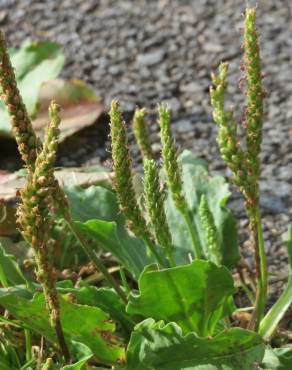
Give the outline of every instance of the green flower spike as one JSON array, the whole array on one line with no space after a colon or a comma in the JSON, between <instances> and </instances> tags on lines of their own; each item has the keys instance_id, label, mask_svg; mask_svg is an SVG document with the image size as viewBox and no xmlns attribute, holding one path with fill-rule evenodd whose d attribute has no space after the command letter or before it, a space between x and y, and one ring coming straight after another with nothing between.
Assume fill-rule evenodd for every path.
<instances>
[{"instance_id":1,"label":"green flower spike","mask_svg":"<svg viewBox=\"0 0 292 370\"><path fill-rule=\"evenodd\" d=\"M258 178L260 174L260 161L259 156L261 148L263 119L263 106L264 92L262 86L262 81L261 64L258 39L255 22L256 22L256 12L255 8L247 8L245 17L244 30L244 51L243 68L245 72L245 76L247 88L246 95L246 115L245 119L246 131L246 150L243 150L237 137L237 125L233 118L231 111L226 110L224 105L225 93L227 85L226 78L228 67L227 63L222 63L219 68L219 74L212 76L213 85L210 89L211 103L214 110L213 115L214 121L219 125L218 142L222 157L233 172L233 181L244 195L247 214L249 218L252 242L254 247L256 271L257 271L257 293L254 312L251 320L250 328L258 329L260 321L263 315L267 296L267 270L259 202L259 191Z\"/></svg>"},{"instance_id":2,"label":"green flower spike","mask_svg":"<svg viewBox=\"0 0 292 370\"><path fill-rule=\"evenodd\" d=\"M160 188L160 184L159 173L158 169L154 160L145 158L144 161L144 194L146 203L146 207L150 222L153 229L156 241L159 245L165 249L167 255L170 262L172 266L176 266L173 256L173 249L172 240L170 232L166 218L164 207L164 195Z\"/></svg>"},{"instance_id":3,"label":"green flower spike","mask_svg":"<svg viewBox=\"0 0 292 370\"><path fill-rule=\"evenodd\" d=\"M250 171L249 176L252 176L256 182L260 173L260 163L259 156L261 149L262 136L263 118L263 102L265 95L262 85L262 78L261 63L259 43L256 27L256 8L247 8L246 13L244 30L244 61L243 65L245 70L247 87L246 98L247 102L246 107L247 144L247 161Z\"/></svg>"},{"instance_id":4,"label":"green flower spike","mask_svg":"<svg viewBox=\"0 0 292 370\"><path fill-rule=\"evenodd\" d=\"M225 108L225 95L227 87L227 81L228 63L221 63L219 67L219 71L218 75L213 74L212 79L213 85L210 89L211 103L213 107L213 118L219 128L217 139L222 158L231 170L233 174L233 183L238 186L243 193L245 193L246 184L248 181L248 175L245 162L245 154L237 137L237 124L234 120L232 111Z\"/></svg>"},{"instance_id":5,"label":"green flower spike","mask_svg":"<svg viewBox=\"0 0 292 370\"><path fill-rule=\"evenodd\" d=\"M152 152L150 139L147 125L145 121L145 109L140 109L136 108L133 120L133 129L136 140L141 152L143 157L145 158L149 158L149 159L153 158L153 152Z\"/></svg>"},{"instance_id":6,"label":"green flower spike","mask_svg":"<svg viewBox=\"0 0 292 370\"><path fill-rule=\"evenodd\" d=\"M60 306L56 286L56 275L49 256L51 255L50 251L55 241L51 239L51 230L54 222L51 218L50 209L54 195L54 177L53 173L59 134L58 126L60 121L59 116L59 106L52 102L49 111L51 120L46 132L46 135L42 150L36 160L34 173L29 175L26 187L21 192L22 203L19 207L18 212L18 219L24 239L32 246L35 256L37 268L36 276L38 281L42 285L46 302L50 315L51 323L56 332L57 337L65 359L69 360L70 356L66 344L60 320Z\"/></svg>"},{"instance_id":7,"label":"green flower spike","mask_svg":"<svg viewBox=\"0 0 292 370\"><path fill-rule=\"evenodd\" d=\"M147 229L147 225L145 220L139 207L133 185L131 166L131 158L129 153L125 122L123 122L119 103L117 100L113 100L111 105L110 116L111 138L114 178L113 183L121 210L125 216L129 229L138 237L144 240L153 254L156 258L160 265L164 265L161 257L157 251L155 246L152 241L152 236Z\"/></svg>"},{"instance_id":8,"label":"green flower spike","mask_svg":"<svg viewBox=\"0 0 292 370\"><path fill-rule=\"evenodd\" d=\"M161 105L159 108L159 118L160 132L162 147L162 154L163 162L167 178L167 184L176 207L181 213L184 218L191 236L195 258L200 258L201 254L201 248L197 230L195 225L192 223L187 203L183 191L183 187L181 173L181 169L179 168L177 151L170 127L170 111L168 107Z\"/></svg>"},{"instance_id":9,"label":"green flower spike","mask_svg":"<svg viewBox=\"0 0 292 370\"><path fill-rule=\"evenodd\" d=\"M12 128L17 142L20 154L29 171L33 172L35 162L37 155L37 148L41 144L34 131L31 122L19 91L17 87L14 70L11 64L7 49L6 41L2 32L0 32L0 84L2 88L2 98L6 106L11 117Z\"/></svg>"},{"instance_id":10,"label":"green flower spike","mask_svg":"<svg viewBox=\"0 0 292 370\"><path fill-rule=\"evenodd\" d=\"M221 265L221 256L218 238L218 234L213 215L210 210L206 196L203 194L201 197L199 209L199 213L203 229L207 247L208 259L212 261L218 265Z\"/></svg>"},{"instance_id":11,"label":"green flower spike","mask_svg":"<svg viewBox=\"0 0 292 370\"><path fill-rule=\"evenodd\" d=\"M246 98L246 118L247 134L246 143L247 149L246 153L248 173L249 178L248 191L249 195L246 200L246 208L249 216L251 233L253 237L253 241L255 253L255 260L258 279L258 283L255 308L251 322L250 327L254 327L257 331L261 319L263 315L267 297L267 269L260 210L259 199L259 187L258 180L260 173L260 162L259 155L261 150L263 119L263 102L265 94L262 85L262 75L259 42L256 27L256 8L247 8L245 17L244 32L244 57L243 64L245 72L247 85Z\"/></svg>"}]
</instances>

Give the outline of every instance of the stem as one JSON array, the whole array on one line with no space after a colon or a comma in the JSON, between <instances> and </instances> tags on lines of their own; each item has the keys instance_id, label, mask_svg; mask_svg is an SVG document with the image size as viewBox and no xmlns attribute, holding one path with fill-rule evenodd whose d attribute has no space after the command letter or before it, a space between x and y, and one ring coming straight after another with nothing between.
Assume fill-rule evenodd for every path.
<instances>
[{"instance_id":1,"label":"stem","mask_svg":"<svg viewBox=\"0 0 292 370\"><path fill-rule=\"evenodd\" d=\"M188 230L191 236L193 249L194 253L194 258L196 259L200 259L201 255L201 247L199 238L198 233L196 227L192 222L189 214L188 211L181 211L181 213L185 221L188 228Z\"/></svg>"},{"instance_id":2,"label":"stem","mask_svg":"<svg viewBox=\"0 0 292 370\"><path fill-rule=\"evenodd\" d=\"M65 339L64 334L59 316L55 318L53 324L57 337L58 341L64 357L64 358L67 364L68 363L70 362L70 355Z\"/></svg>"},{"instance_id":3,"label":"stem","mask_svg":"<svg viewBox=\"0 0 292 370\"><path fill-rule=\"evenodd\" d=\"M289 259L290 268L287 286L285 288L281 295L273 306L263 319L260 324L260 328L259 332L263 337L264 339L268 340L273 334L278 324L290 306L292 302L292 226L290 226L288 233L288 240L285 241L285 245L287 246Z\"/></svg>"},{"instance_id":4,"label":"stem","mask_svg":"<svg viewBox=\"0 0 292 370\"><path fill-rule=\"evenodd\" d=\"M253 292L250 290L245 281L244 275L242 271L241 270L241 266L237 267L237 271L239 276L242 289L243 289L247 296L250 301L250 302L253 306L255 302L255 298Z\"/></svg>"},{"instance_id":5,"label":"stem","mask_svg":"<svg viewBox=\"0 0 292 370\"><path fill-rule=\"evenodd\" d=\"M131 291L131 290L129 285L127 281L126 275L123 267L121 266L119 271L120 273L121 280L125 290L129 295Z\"/></svg>"},{"instance_id":6,"label":"stem","mask_svg":"<svg viewBox=\"0 0 292 370\"><path fill-rule=\"evenodd\" d=\"M31 333L29 329L24 329L25 339L26 355L26 361L30 361L32 358L31 337Z\"/></svg>"},{"instance_id":7,"label":"stem","mask_svg":"<svg viewBox=\"0 0 292 370\"><path fill-rule=\"evenodd\" d=\"M262 320L260 324L259 333L263 338L265 340L269 340L273 334L278 324L283 317L285 313L290 306L292 302L292 274L289 275L288 283L286 287L279 298L266 315Z\"/></svg>"},{"instance_id":8,"label":"stem","mask_svg":"<svg viewBox=\"0 0 292 370\"><path fill-rule=\"evenodd\" d=\"M258 331L260 322L264 314L265 305L267 300L267 293L268 285L267 287L268 276L266 258L263 236L261 217L260 213L259 202L258 202L254 209L251 219L251 230L253 238L255 255L255 259L257 280L257 288L255 304L255 308L249 325L249 329L253 329Z\"/></svg>"},{"instance_id":9,"label":"stem","mask_svg":"<svg viewBox=\"0 0 292 370\"><path fill-rule=\"evenodd\" d=\"M48 250L45 243L40 247L34 246L35 258L37 266L37 279L42 286L43 291L46 305L47 309L48 309L51 327L55 330L56 335L61 351L66 363L70 363L70 355L65 339L62 327L60 320L60 303L56 286L56 282L54 278L54 272L52 266L49 262L48 257Z\"/></svg>"},{"instance_id":10,"label":"stem","mask_svg":"<svg viewBox=\"0 0 292 370\"><path fill-rule=\"evenodd\" d=\"M172 254L173 248L170 246L166 248L166 254L169 260L171 268L172 267L176 267L177 265L173 256L173 252Z\"/></svg>"},{"instance_id":11,"label":"stem","mask_svg":"<svg viewBox=\"0 0 292 370\"><path fill-rule=\"evenodd\" d=\"M95 265L99 271L101 271L105 278L108 282L113 288L123 301L126 305L127 303L127 299L126 295L122 289L120 287L99 258L96 254L92 249L88 247L86 241L83 240L83 238L77 230L73 223L67 220L66 220L69 227L72 232L75 236L78 241L85 252Z\"/></svg>"},{"instance_id":12,"label":"stem","mask_svg":"<svg viewBox=\"0 0 292 370\"><path fill-rule=\"evenodd\" d=\"M158 263L163 267L167 267L165 263L162 258L158 252L156 247L148 235L144 234L145 235L141 235L141 239L143 240L150 250L151 252L155 257Z\"/></svg>"}]
</instances>

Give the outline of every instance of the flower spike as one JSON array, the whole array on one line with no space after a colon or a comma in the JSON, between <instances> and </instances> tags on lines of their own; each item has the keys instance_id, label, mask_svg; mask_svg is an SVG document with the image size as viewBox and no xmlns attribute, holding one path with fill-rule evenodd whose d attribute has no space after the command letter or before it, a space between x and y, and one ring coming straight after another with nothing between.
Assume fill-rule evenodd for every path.
<instances>
[{"instance_id":1,"label":"flower spike","mask_svg":"<svg viewBox=\"0 0 292 370\"><path fill-rule=\"evenodd\" d=\"M55 242L51 237L52 233L53 221L51 217L50 211L54 195L54 184L55 180L53 175L56 152L58 146L59 126L60 121L59 114L59 106L52 101L49 111L51 120L47 129L42 151L39 154L35 162L35 169L33 174L29 174L26 186L21 192L22 203L18 209L18 221L21 227L21 231L24 238L32 247L34 251L36 261L37 269L36 273L37 279L42 286L48 310L50 314L51 324L55 330L59 343L65 358L67 361L70 357L62 329L60 318L60 305L58 295L56 288L56 275L50 259L50 251Z\"/></svg>"},{"instance_id":2,"label":"flower spike","mask_svg":"<svg viewBox=\"0 0 292 370\"><path fill-rule=\"evenodd\" d=\"M147 213L148 213L151 225L154 231L155 238L158 244L165 249L167 255L172 265L176 266L173 257L173 249L172 240L170 232L166 218L164 207L164 195L160 188L160 184L159 173L157 166L154 160L145 158L144 163L144 193L146 204Z\"/></svg>"},{"instance_id":3,"label":"flower spike","mask_svg":"<svg viewBox=\"0 0 292 370\"><path fill-rule=\"evenodd\" d=\"M145 121L145 114L146 112L144 108L142 109L138 109L138 107L135 111L133 121L133 130L137 143L144 158L149 158L149 159L153 158L153 154L147 125Z\"/></svg>"}]
</instances>

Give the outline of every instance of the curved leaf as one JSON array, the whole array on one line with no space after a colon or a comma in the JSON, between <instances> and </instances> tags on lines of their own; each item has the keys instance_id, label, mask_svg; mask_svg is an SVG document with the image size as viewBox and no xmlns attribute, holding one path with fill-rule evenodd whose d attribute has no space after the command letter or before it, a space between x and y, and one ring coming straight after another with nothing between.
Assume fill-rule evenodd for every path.
<instances>
[{"instance_id":1,"label":"curved leaf","mask_svg":"<svg viewBox=\"0 0 292 370\"><path fill-rule=\"evenodd\" d=\"M7 254L4 248L0 242L0 278L1 284L5 287L26 283L26 280L14 256L10 254Z\"/></svg>"},{"instance_id":2,"label":"curved leaf","mask_svg":"<svg viewBox=\"0 0 292 370\"><path fill-rule=\"evenodd\" d=\"M88 235L92 239L96 241L98 245L105 250L110 251L125 268L132 274L135 279L138 279L145 266L153 261L151 257L147 257L145 244L141 240L129 235L126 230L118 227L115 222L108 222L100 220L90 220L84 223L75 222L75 225L79 228L81 232Z\"/></svg>"},{"instance_id":3,"label":"curved leaf","mask_svg":"<svg viewBox=\"0 0 292 370\"><path fill-rule=\"evenodd\" d=\"M163 321L155 323L154 319L147 319L136 326L135 330L132 334L127 353L127 363L126 370L249 370L258 368L264 354L264 344L260 336L254 332L249 331L239 328L234 328L219 334L213 338L199 338L193 333L184 336L180 327L174 323L170 323L165 325Z\"/></svg>"},{"instance_id":4,"label":"curved leaf","mask_svg":"<svg viewBox=\"0 0 292 370\"><path fill-rule=\"evenodd\" d=\"M166 269L158 271L154 265L148 267L144 270L139 279L139 295L130 294L127 313L141 315L146 318L151 317L157 320L163 320L167 322L173 321L179 324L185 333L193 331L202 336L212 335L218 320L231 313L232 307L228 303L230 297L235 291L233 283L233 279L229 271L223 266L219 267L209 261L204 261L198 260L189 265Z\"/></svg>"},{"instance_id":5,"label":"curved leaf","mask_svg":"<svg viewBox=\"0 0 292 370\"><path fill-rule=\"evenodd\" d=\"M77 304L69 301L69 296L64 295L61 299L61 321L65 337L70 340L82 343L89 347L95 356L104 363L113 363L124 356L124 350L114 333L115 329L115 324L110 321L109 316L98 307ZM22 291L19 287L19 294L16 290L6 289L1 289L0 304L12 314L16 318L24 323L27 327L54 342L56 341L55 333L50 325L49 318L43 294L42 293L36 294L31 300L24 298L28 293Z\"/></svg>"}]
</instances>

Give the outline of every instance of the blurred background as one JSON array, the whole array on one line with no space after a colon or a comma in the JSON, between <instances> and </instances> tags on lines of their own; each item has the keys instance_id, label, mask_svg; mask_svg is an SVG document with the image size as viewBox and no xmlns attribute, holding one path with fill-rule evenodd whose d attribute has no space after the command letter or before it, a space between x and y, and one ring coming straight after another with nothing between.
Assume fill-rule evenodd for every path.
<instances>
[{"instance_id":1,"label":"blurred background","mask_svg":"<svg viewBox=\"0 0 292 370\"><path fill-rule=\"evenodd\" d=\"M173 128L179 147L191 149L196 155L208 159L212 172L230 176L220 158L216 142L216 128L212 120L209 99L210 73L216 69L221 60L230 62L228 102L234 107L235 115L240 123L244 105L244 96L238 87L238 81L240 77L241 35L244 8L247 2L242 0L117 0L0 0L0 27L5 32L9 47L20 47L24 40L48 40L60 44L65 56L65 63L59 77L63 79L79 79L90 85L102 103L100 111L106 111L112 98L119 98L129 125L135 106L146 107L149 113L149 124L154 151L159 155L160 148L155 113L156 103L167 102L171 106L173 114ZM267 92L263 148L263 167L261 187L263 192L262 203L265 216L265 225L277 242L273 245L272 240L267 243L267 248L279 249L279 235L286 230L286 224L292 220L292 61L292 2L288 0L259 0L258 5L258 26L261 37L263 68L266 77L264 81ZM107 116L99 113L94 119L87 121L84 127L76 114L74 135L67 135L60 148L58 165L68 167L102 164L110 167ZM20 168L21 163L16 161L14 142L1 139L1 169L14 170ZM244 217L242 205L235 194L231 205L240 217ZM134 142L132 148L136 167L140 169L140 157ZM129 129L129 136L132 143L132 135Z\"/></svg>"}]
</instances>

